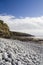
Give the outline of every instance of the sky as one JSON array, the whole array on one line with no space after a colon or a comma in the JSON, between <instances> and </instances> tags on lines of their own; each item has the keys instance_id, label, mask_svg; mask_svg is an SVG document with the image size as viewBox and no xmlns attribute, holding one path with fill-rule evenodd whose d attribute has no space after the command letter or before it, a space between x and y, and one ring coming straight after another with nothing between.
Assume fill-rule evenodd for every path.
<instances>
[{"instance_id":1,"label":"sky","mask_svg":"<svg viewBox=\"0 0 43 65\"><path fill-rule=\"evenodd\" d=\"M43 0L0 0L0 19L4 21L6 23L7 23L10 29L10 30L14 31L18 31L27 33L32 34L38 36L43 36Z\"/></svg>"},{"instance_id":2,"label":"sky","mask_svg":"<svg viewBox=\"0 0 43 65\"><path fill-rule=\"evenodd\" d=\"M42 16L43 14L43 0L0 0L0 14L5 14L12 15L18 17L22 16L25 17L33 17Z\"/></svg>"}]
</instances>

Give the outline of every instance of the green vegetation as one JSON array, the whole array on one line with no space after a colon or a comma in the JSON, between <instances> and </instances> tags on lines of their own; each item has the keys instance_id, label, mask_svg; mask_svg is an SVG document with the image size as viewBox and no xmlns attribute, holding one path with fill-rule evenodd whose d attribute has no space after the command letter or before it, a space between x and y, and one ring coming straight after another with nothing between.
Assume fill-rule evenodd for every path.
<instances>
[{"instance_id":1,"label":"green vegetation","mask_svg":"<svg viewBox=\"0 0 43 65\"><path fill-rule=\"evenodd\" d=\"M5 38L16 39L16 40L25 41L33 41L38 42L39 40L40 39L35 39L33 35L24 33L12 31L10 31L8 26L5 22L4 24L4 21L0 20L0 37Z\"/></svg>"},{"instance_id":2,"label":"green vegetation","mask_svg":"<svg viewBox=\"0 0 43 65\"><path fill-rule=\"evenodd\" d=\"M8 25L1 20L0 21L0 37L8 37L9 38L10 37L10 33Z\"/></svg>"},{"instance_id":3,"label":"green vegetation","mask_svg":"<svg viewBox=\"0 0 43 65\"><path fill-rule=\"evenodd\" d=\"M28 40L27 36L28 37L31 37L32 35L24 33L18 32L16 32L10 31L8 26L5 22L4 24L4 21L0 20L0 37L7 38L15 39L20 40ZM30 39L29 38L29 40L30 40Z\"/></svg>"},{"instance_id":4,"label":"green vegetation","mask_svg":"<svg viewBox=\"0 0 43 65\"><path fill-rule=\"evenodd\" d=\"M31 37L35 37L33 35L24 33L18 32L13 31L15 32L11 31L10 31L11 37L11 39L14 39L22 41L32 41L34 39Z\"/></svg>"}]
</instances>

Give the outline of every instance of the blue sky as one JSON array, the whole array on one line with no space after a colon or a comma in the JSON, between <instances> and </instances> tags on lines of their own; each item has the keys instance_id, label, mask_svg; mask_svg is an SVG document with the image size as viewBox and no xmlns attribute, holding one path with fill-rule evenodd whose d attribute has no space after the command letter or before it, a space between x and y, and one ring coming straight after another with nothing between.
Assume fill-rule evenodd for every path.
<instances>
[{"instance_id":1,"label":"blue sky","mask_svg":"<svg viewBox=\"0 0 43 65\"><path fill-rule=\"evenodd\" d=\"M40 36L40 37L43 36L43 0L0 0L0 19L4 21L6 23L7 23L10 29L10 30L15 31L23 32L28 33L33 35Z\"/></svg>"},{"instance_id":2,"label":"blue sky","mask_svg":"<svg viewBox=\"0 0 43 65\"><path fill-rule=\"evenodd\" d=\"M17 17L21 16L25 17L29 17L27 16L32 17L42 16L43 14L43 0L0 0L0 14L6 14L13 15Z\"/></svg>"}]
</instances>

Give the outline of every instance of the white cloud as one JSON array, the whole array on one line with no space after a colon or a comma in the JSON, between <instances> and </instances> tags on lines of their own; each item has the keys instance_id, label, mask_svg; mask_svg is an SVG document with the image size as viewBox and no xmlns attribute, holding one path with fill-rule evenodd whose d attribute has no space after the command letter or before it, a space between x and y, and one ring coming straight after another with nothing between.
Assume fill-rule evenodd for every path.
<instances>
[{"instance_id":1,"label":"white cloud","mask_svg":"<svg viewBox=\"0 0 43 65\"><path fill-rule=\"evenodd\" d=\"M15 16L9 15L0 15L0 19L7 23L10 29L11 30L18 31L27 32L25 33L29 32L29 33L37 35L39 32L39 34L43 33L43 16L37 17L24 17L16 18Z\"/></svg>"}]
</instances>

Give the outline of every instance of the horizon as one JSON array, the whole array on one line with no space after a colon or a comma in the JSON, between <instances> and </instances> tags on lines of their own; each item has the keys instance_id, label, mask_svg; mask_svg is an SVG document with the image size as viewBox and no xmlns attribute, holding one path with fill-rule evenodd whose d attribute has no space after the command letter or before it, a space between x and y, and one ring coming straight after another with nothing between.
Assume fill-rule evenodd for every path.
<instances>
[{"instance_id":1,"label":"horizon","mask_svg":"<svg viewBox=\"0 0 43 65\"><path fill-rule=\"evenodd\" d=\"M0 0L0 20L2 20L6 23L7 23L10 29L10 30L15 31L27 33L32 34L36 36L43 37L43 0Z\"/></svg>"}]
</instances>

